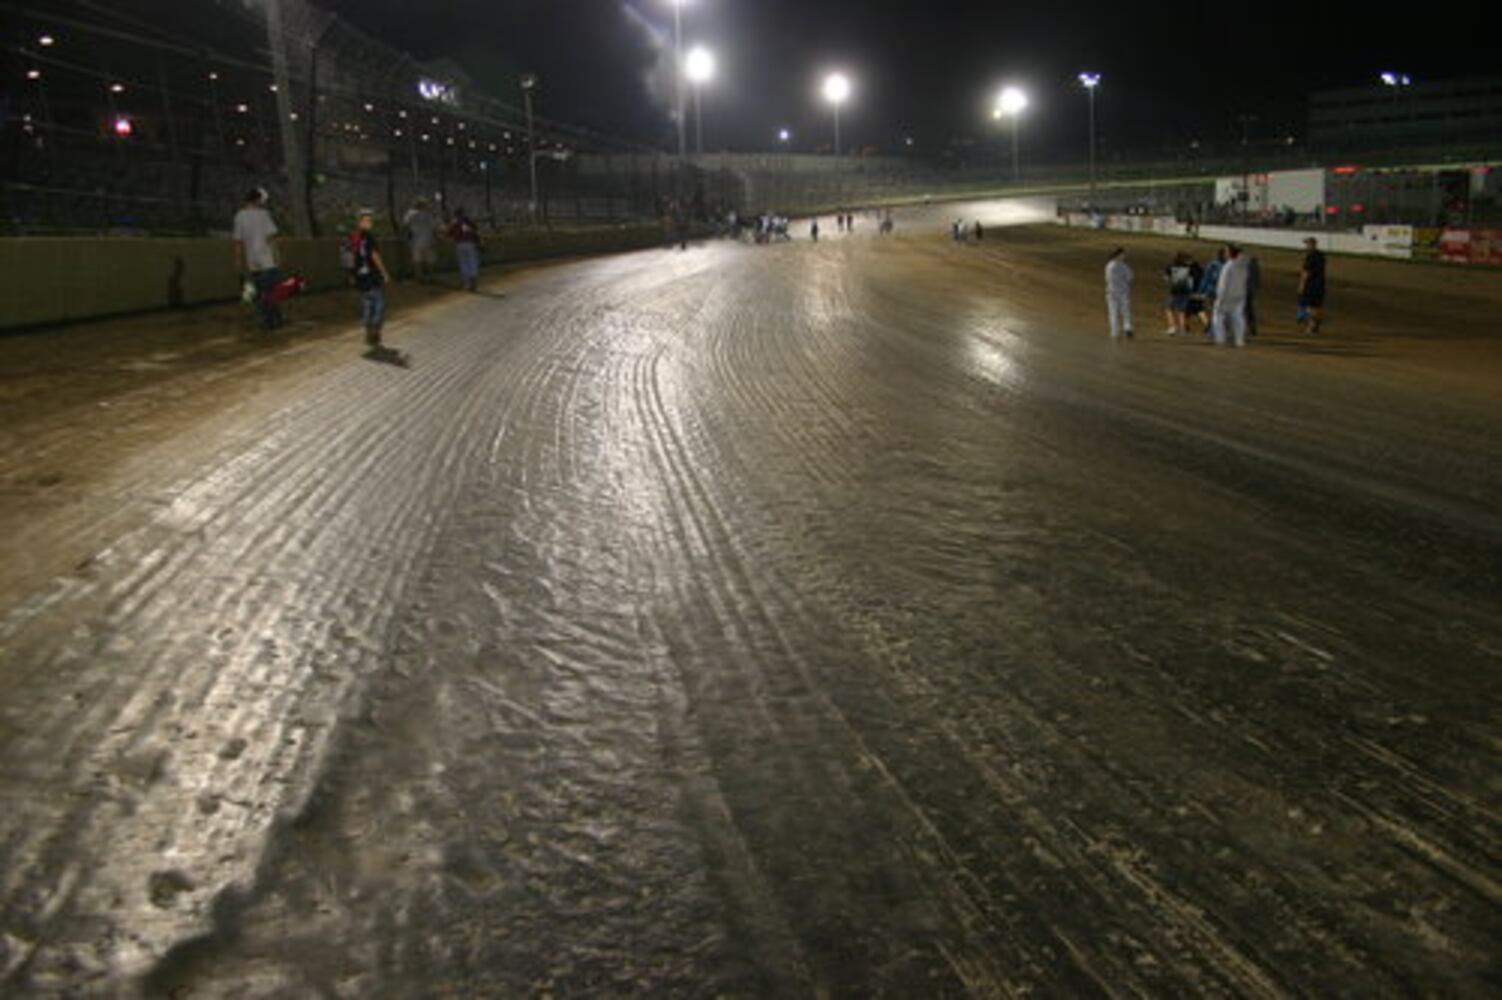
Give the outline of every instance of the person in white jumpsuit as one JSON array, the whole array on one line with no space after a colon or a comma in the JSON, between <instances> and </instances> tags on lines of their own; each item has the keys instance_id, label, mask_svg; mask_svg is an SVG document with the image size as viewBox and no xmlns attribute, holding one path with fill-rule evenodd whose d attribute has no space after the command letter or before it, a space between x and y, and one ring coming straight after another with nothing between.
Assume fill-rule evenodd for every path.
<instances>
[{"instance_id":1,"label":"person in white jumpsuit","mask_svg":"<svg viewBox=\"0 0 1502 1000\"><path fill-rule=\"evenodd\" d=\"M1132 338L1131 301L1132 271L1125 259L1126 249L1118 246L1111 254L1105 269L1106 295L1111 339Z\"/></svg>"},{"instance_id":2,"label":"person in white jumpsuit","mask_svg":"<svg viewBox=\"0 0 1502 1000\"><path fill-rule=\"evenodd\" d=\"M1227 249L1229 258L1221 271L1217 286L1215 301L1214 338L1217 345L1224 344L1228 336L1237 347L1244 347L1247 333L1246 310L1250 272L1248 258L1243 255L1239 247L1229 245Z\"/></svg>"}]
</instances>

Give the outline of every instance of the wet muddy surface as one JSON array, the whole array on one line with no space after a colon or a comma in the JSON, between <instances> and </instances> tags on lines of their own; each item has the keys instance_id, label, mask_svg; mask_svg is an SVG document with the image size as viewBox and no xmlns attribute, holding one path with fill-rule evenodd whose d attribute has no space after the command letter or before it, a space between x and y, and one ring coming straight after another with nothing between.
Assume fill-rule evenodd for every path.
<instances>
[{"instance_id":1,"label":"wet muddy surface","mask_svg":"<svg viewBox=\"0 0 1502 1000\"><path fill-rule=\"evenodd\" d=\"M270 351L192 361L132 389L130 365L30 372L5 398L46 394L67 404L17 410L0 475L0 525L7 533L0 645L0 994L263 997L557 996L1494 995L1501 989L1498 724L1502 692L1502 357L1495 276L1333 260L1330 332L1311 342L1292 331L1292 258L1267 253L1266 331L1244 352L1155 335L1164 242L1136 240L1138 341L1106 339L1099 237L999 226L1028 212L990 205L984 245L950 243L947 208L899 215L898 231L763 248L722 244L570 264L504 279L505 298L454 296L410 306L388 334L410 367L364 363L353 329Z\"/></svg>"}]
</instances>

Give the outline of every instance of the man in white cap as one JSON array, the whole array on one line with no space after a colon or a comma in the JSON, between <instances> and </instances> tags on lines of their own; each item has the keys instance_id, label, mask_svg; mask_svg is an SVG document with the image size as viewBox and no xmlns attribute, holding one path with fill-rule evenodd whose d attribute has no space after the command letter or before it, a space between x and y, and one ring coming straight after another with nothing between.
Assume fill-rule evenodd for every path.
<instances>
[{"instance_id":1,"label":"man in white cap","mask_svg":"<svg viewBox=\"0 0 1502 1000\"><path fill-rule=\"evenodd\" d=\"M265 329L272 330L282 325L284 321L279 306L269 300L269 293L281 280L274 243L279 231L266 206L269 199L266 190L258 187L248 193L233 222L233 237L236 271L253 285L256 295L255 301Z\"/></svg>"}]
</instances>

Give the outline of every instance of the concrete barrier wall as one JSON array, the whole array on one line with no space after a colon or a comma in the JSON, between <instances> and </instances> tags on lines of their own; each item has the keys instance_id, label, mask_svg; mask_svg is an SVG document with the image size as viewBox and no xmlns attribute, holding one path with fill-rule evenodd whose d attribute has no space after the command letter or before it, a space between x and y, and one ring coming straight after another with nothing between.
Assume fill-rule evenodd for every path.
<instances>
[{"instance_id":1,"label":"concrete barrier wall","mask_svg":"<svg viewBox=\"0 0 1502 1000\"><path fill-rule=\"evenodd\" d=\"M103 238L0 238L0 330L235 300L241 292L230 240L192 238L107 239ZM571 255L627 251L659 244L662 238L659 229L648 226L517 232L490 238L485 249L485 264L492 265ZM339 264L339 239L287 239L277 243L283 270L305 276L314 290L344 287L347 278ZM388 266L409 274L406 246L389 238L385 242ZM453 268L452 247L440 244L441 267Z\"/></svg>"},{"instance_id":2,"label":"concrete barrier wall","mask_svg":"<svg viewBox=\"0 0 1502 1000\"><path fill-rule=\"evenodd\" d=\"M1366 232L1289 230L1269 228L1208 225L1198 226L1197 238L1204 241L1300 250L1308 237L1313 236L1319 241L1320 248L1328 252L1407 259L1413 256L1411 228L1406 246L1392 231L1405 227L1368 227ZM1187 226L1170 217L1117 215L1092 217L1087 213L1069 213L1059 216L1059 222L1067 226L1147 233L1189 238Z\"/></svg>"}]
</instances>

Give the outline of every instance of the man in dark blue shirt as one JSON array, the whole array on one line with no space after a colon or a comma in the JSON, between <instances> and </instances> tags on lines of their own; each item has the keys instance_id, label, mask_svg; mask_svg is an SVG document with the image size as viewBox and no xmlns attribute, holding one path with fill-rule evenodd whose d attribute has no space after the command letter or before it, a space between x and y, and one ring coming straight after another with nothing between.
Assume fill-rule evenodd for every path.
<instances>
[{"instance_id":1,"label":"man in dark blue shirt","mask_svg":"<svg viewBox=\"0 0 1502 1000\"><path fill-rule=\"evenodd\" d=\"M1326 259L1324 254L1317 249L1317 240L1311 237L1304 240L1307 252L1302 266L1298 292L1298 319L1304 326L1306 333L1312 335L1319 332L1323 317L1326 289Z\"/></svg>"}]
</instances>

